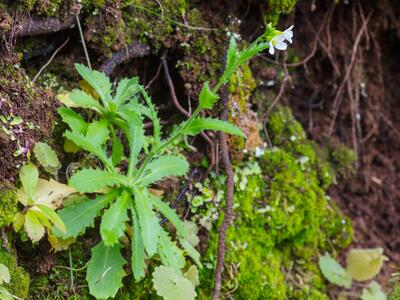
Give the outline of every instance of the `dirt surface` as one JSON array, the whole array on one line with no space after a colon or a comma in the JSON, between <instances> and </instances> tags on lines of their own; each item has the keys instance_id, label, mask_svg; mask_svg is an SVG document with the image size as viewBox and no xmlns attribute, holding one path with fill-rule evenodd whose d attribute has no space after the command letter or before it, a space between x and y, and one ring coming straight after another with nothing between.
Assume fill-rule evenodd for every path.
<instances>
[{"instance_id":1,"label":"dirt surface","mask_svg":"<svg viewBox=\"0 0 400 300\"><path fill-rule=\"evenodd\" d=\"M385 253L390 259L390 263L386 265L382 279L387 280L400 263L400 187L399 182L400 172L399 89L399 31L398 6L394 1L377 4L373 1L353 1L349 4L332 5L327 1L304 1L297 6L295 12L281 22L286 25L295 24L294 52L286 57L286 67L281 58L273 64L280 64L282 74L287 67L288 83L284 89L283 95L278 101L289 104L312 138L324 146L328 140L332 143L342 143L354 150L358 157L354 165L355 175L350 178L339 180L339 184L331 188L331 194L346 214L352 218L354 227L354 242L351 247L383 247Z\"/></svg>"}]
</instances>

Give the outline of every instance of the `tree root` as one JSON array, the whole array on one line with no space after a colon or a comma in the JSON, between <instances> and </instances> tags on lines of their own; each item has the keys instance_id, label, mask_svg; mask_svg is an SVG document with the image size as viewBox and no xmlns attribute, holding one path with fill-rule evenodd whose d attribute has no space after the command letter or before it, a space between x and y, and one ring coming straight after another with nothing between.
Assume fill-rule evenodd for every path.
<instances>
[{"instance_id":1,"label":"tree root","mask_svg":"<svg viewBox=\"0 0 400 300\"><path fill-rule=\"evenodd\" d=\"M18 22L17 29L15 33L15 37L22 37L53 33L61 31L70 28L74 25L77 12L71 12L67 17L63 19L52 17L43 18L37 17L32 17L24 18Z\"/></svg>"},{"instance_id":2,"label":"tree root","mask_svg":"<svg viewBox=\"0 0 400 300\"><path fill-rule=\"evenodd\" d=\"M233 206L234 184L234 174L231 163L229 153L229 149L227 141L227 137L225 133L219 131L219 136L222 159L227 176L227 180L226 184L227 188L226 195L226 201L223 221L219 229L218 251L217 256L217 264L215 272L214 287L213 295L212 296L212 300L218 300L221 288L222 274L224 263L225 254L226 248L226 232L228 228L232 222L234 216L233 213ZM226 86L221 97L221 102L223 106L223 110L221 115L221 119L227 121L228 119L228 91Z\"/></svg>"},{"instance_id":3,"label":"tree root","mask_svg":"<svg viewBox=\"0 0 400 300\"><path fill-rule=\"evenodd\" d=\"M119 51L114 53L111 58L107 60L101 65L100 70L108 76L110 76L113 72L116 67L121 64L129 61L134 58L143 57L150 54L151 50L148 45L144 45L136 41L125 48Z\"/></svg>"}]
</instances>

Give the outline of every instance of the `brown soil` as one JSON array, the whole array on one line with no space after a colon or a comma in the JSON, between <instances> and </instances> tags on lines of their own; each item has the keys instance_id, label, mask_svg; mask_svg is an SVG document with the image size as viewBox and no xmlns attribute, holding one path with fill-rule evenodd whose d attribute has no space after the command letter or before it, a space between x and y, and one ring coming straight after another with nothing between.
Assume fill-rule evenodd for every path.
<instances>
[{"instance_id":1,"label":"brown soil","mask_svg":"<svg viewBox=\"0 0 400 300\"><path fill-rule=\"evenodd\" d=\"M400 144L399 117L400 112L398 87L400 82L399 45L399 12L396 0L378 4L374 1L354 1L347 5L342 1L330 10L331 1L303 1L292 15L282 22L288 25L295 24L294 54L300 57L300 61L295 68L289 68L289 83L281 100L289 104L312 138L322 144L327 140L344 143L358 155L358 159L354 166L357 174L350 179L341 179L338 184L331 189L331 194L338 202L343 211L352 218L355 233L353 247L383 247L392 264L387 264L382 277L387 280L394 271L393 265L400 265L400 254L398 250L400 245ZM350 75L345 81L346 71L352 63L352 54L355 58ZM364 32L362 29L363 20L367 19L370 13L371 18ZM357 35L361 35L359 47L354 50L354 45L357 41ZM286 58L288 65L293 59L293 55ZM338 92L343 84L342 93ZM336 113L338 117L333 121ZM320 41L316 40L316 34Z\"/></svg>"}]
</instances>

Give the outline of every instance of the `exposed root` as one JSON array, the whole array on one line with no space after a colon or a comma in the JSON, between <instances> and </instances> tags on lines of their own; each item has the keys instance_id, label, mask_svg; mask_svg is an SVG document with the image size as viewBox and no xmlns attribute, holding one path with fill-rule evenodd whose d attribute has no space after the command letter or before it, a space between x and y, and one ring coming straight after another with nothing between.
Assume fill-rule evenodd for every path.
<instances>
[{"instance_id":1,"label":"exposed root","mask_svg":"<svg viewBox=\"0 0 400 300\"><path fill-rule=\"evenodd\" d=\"M118 65L125 63L135 58L142 57L150 54L151 49L148 45L144 45L136 41L125 48L118 51L114 53L110 59L108 59L101 65L100 70L108 76L110 76Z\"/></svg>"},{"instance_id":2,"label":"exposed root","mask_svg":"<svg viewBox=\"0 0 400 300\"><path fill-rule=\"evenodd\" d=\"M219 132L219 136L221 151L222 159L227 176L227 180L226 184L227 188L226 195L226 201L223 221L219 229L218 251L217 256L217 265L215 270L214 289L212 297L212 300L218 300L221 288L222 274L224 263L225 254L226 248L226 232L233 220L233 206L234 184L234 174L230 160L229 151L226 134L222 132ZM221 119L227 121L228 119L228 92L226 88L225 89L222 96L221 103L223 106L223 110L221 115Z\"/></svg>"}]
</instances>

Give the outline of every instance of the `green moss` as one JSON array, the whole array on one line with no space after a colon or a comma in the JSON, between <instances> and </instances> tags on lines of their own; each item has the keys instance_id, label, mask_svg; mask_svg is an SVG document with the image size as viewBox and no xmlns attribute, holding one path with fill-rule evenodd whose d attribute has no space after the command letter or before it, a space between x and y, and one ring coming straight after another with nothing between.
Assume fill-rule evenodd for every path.
<instances>
[{"instance_id":1,"label":"green moss","mask_svg":"<svg viewBox=\"0 0 400 300\"><path fill-rule=\"evenodd\" d=\"M271 23L276 24L281 13L286 14L290 12L293 8L297 2L297 0L267 0L267 12L265 16L264 16L266 23Z\"/></svg>"},{"instance_id":2,"label":"green moss","mask_svg":"<svg viewBox=\"0 0 400 300\"><path fill-rule=\"evenodd\" d=\"M353 165L357 158L354 152L341 143L334 143L327 140L324 150L324 155L326 156L326 160L328 160L337 174L345 178L350 177L355 173L354 165Z\"/></svg>"},{"instance_id":3,"label":"green moss","mask_svg":"<svg viewBox=\"0 0 400 300\"><path fill-rule=\"evenodd\" d=\"M391 300L399 300L400 298L400 284L397 284L394 288L390 294L388 299Z\"/></svg>"},{"instance_id":4,"label":"green moss","mask_svg":"<svg viewBox=\"0 0 400 300\"><path fill-rule=\"evenodd\" d=\"M30 282L29 274L21 267L17 266L16 261L14 256L0 249L0 263L6 265L10 271L11 279L10 283L4 285L5 288L12 294L18 297L22 298L26 298L28 295L29 286Z\"/></svg>"},{"instance_id":5,"label":"green moss","mask_svg":"<svg viewBox=\"0 0 400 300\"><path fill-rule=\"evenodd\" d=\"M16 191L11 189L2 190L0 187L0 228L10 225L13 222L14 216L17 212L17 203L18 203Z\"/></svg>"},{"instance_id":6,"label":"green moss","mask_svg":"<svg viewBox=\"0 0 400 300\"><path fill-rule=\"evenodd\" d=\"M326 194L326 189L331 184L334 173L329 164L321 157L317 146L307 139L303 128L293 117L289 109L279 108L270 115L269 132L274 148L267 150L261 157L248 160L235 168L235 223L227 232L227 248L224 283L222 290L224 295L231 294L234 299L280 299L328 300L325 281L318 268L318 257L320 252L347 247L351 239L351 223L340 212L333 201ZM202 271L201 299L205 299L212 282L207 278L212 275L212 268L215 262L217 231L213 231L210 236L211 240L209 248L204 256L205 265L212 267Z\"/></svg>"}]
</instances>

